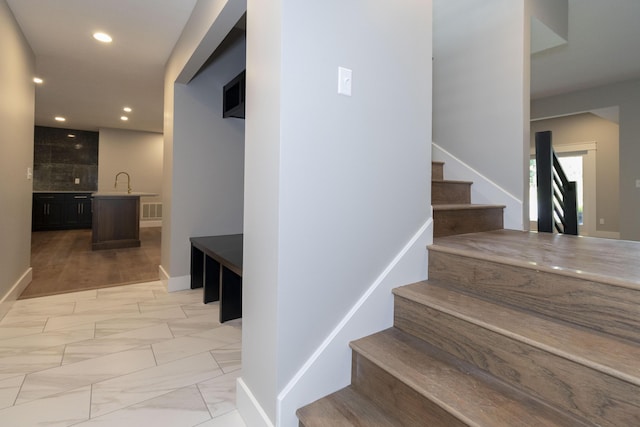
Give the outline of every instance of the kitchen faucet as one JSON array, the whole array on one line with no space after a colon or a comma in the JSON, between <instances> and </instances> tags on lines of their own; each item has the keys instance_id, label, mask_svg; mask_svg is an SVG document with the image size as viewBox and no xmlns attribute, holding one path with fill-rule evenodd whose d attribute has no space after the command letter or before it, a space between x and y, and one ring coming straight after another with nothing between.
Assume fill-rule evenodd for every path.
<instances>
[{"instance_id":1,"label":"kitchen faucet","mask_svg":"<svg viewBox=\"0 0 640 427\"><path fill-rule=\"evenodd\" d=\"M127 186L128 190L127 193L130 194L131 192L130 179L130 175L126 172L122 171L122 172L117 173L115 177L115 181L114 188L118 189L117 188L118 180L118 176L122 174L125 174L127 177Z\"/></svg>"}]
</instances>

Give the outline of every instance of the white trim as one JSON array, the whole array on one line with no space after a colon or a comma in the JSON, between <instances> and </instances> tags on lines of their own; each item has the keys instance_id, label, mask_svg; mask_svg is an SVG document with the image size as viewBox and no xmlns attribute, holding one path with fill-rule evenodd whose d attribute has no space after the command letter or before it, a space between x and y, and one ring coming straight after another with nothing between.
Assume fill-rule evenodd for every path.
<instances>
[{"instance_id":1,"label":"white trim","mask_svg":"<svg viewBox=\"0 0 640 427\"><path fill-rule=\"evenodd\" d=\"M476 170L435 143L432 143L432 160L444 162L446 179L472 181L471 192L472 203L485 204L496 204L505 205L504 216L504 229L524 230L523 215L523 201L518 198Z\"/></svg>"},{"instance_id":2,"label":"white trim","mask_svg":"<svg viewBox=\"0 0 640 427\"><path fill-rule=\"evenodd\" d=\"M32 282L33 274L32 268L30 266L20 277L14 284L11 288L4 296L0 301L0 320L4 317L9 310L13 304L19 297L27 286Z\"/></svg>"},{"instance_id":3,"label":"white trim","mask_svg":"<svg viewBox=\"0 0 640 427\"><path fill-rule=\"evenodd\" d=\"M175 277L171 277L161 264L159 266L159 277L167 289L168 292L174 292L179 291L186 290L190 289L191 285L191 276L187 275Z\"/></svg>"},{"instance_id":4,"label":"white trim","mask_svg":"<svg viewBox=\"0 0 640 427\"><path fill-rule=\"evenodd\" d=\"M620 238L620 233L618 232L604 231L600 231L596 230L595 232L589 235L589 237L602 238L611 239L615 239L619 240Z\"/></svg>"},{"instance_id":5,"label":"white trim","mask_svg":"<svg viewBox=\"0 0 640 427\"><path fill-rule=\"evenodd\" d=\"M276 421L278 427L295 425L295 411L300 407L340 388L348 385L351 373L351 355L348 342L393 326L393 296L391 291L394 287L426 279L428 264L426 248L433 240L433 220L431 215L380 274L364 293L279 393L277 398Z\"/></svg>"},{"instance_id":6,"label":"white trim","mask_svg":"<svg viewBox=\"0 0 640 427\"><path fill-rule=\"evenodd\" d=\"M242 376L236 380L236 406L246 425L253 427L274 427L274 425L265 412L242 378Z\"/></svg>"}]
</instances>

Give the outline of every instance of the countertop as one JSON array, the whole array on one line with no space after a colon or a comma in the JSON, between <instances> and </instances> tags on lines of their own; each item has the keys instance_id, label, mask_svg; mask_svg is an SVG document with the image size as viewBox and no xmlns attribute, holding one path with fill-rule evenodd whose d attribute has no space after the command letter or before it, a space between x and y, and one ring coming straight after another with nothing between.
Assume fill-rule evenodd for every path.
<instances>
[{"instance_id":1,"label":"countertop","mask_svg":"<svg viewBox=\"0 0 640 427\"><path fill-rule=\"evenodd\" d=\"M128 192L93 192L92 195L94 197L154 197L160 195L156 193L136 192L126 193Z\"/></svg>"},{"instance_id":2,"label":"countertop","mask_svg":"<svg viewBox=\"0 0 640 427\"><path fill-rule=\"evenodd\" d=\"M54 191L48 190L38 190L32 192L35 194L53 193L60 194L91 194L95 192L95 191L88 190L90 191L84 190L77 191L65 190L58 190Z\"/></svg>"}]
</instances>

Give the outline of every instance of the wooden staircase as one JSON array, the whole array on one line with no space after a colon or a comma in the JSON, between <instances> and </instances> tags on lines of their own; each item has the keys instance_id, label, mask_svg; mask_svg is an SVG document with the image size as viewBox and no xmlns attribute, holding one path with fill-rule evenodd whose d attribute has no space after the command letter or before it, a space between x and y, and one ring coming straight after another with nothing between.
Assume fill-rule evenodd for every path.
<instances>
[{"instance_id":1,"label":"wooden staircase","mask_svg":"<svg viewBox=\"0 0 640 427\"><path fill-rule=\"evenodd\" d=\"M640 426L640 247L640 243L506 230L439 237L429 249L429 280L395 289L394 327L352 342L353 364L351 385L298 410L300 427L458 426Z\"/></svg>"},{"instance_id":2,"label":"wooden staircase","mask_svg":"<svg viewBox=\"0 0 640 427\"><path fill-rule=\"evenodd\" d=\"M503 215L504 205L493 205L471 204L471 188L472 182L468 181L444 180L444 162L432 162L432 189L431 193L432 199L434 227L434 237L440 237L457 234L503 229Z\"/></svg>"}]
</instances>

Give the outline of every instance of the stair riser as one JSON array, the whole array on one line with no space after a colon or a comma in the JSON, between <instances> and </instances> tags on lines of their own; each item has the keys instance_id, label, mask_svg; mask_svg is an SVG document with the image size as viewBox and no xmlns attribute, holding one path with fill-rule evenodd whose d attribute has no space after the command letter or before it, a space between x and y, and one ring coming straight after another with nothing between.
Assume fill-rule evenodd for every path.
<instances>
[{"instance_id":1,"label":"stair riser","mask_svg":"<svg viewBox=\"0 0 640 427\"><path fill-rule=\"evenodd\" d=\"M463 427L467 425L434 403L426 399L408 386L370 361L364 356L354 351L353 355L352 378L352 387L372 400L384 410L408 426L418 426L427 425L427 419L429 427Z\"/></svg>"},{"instance_id":2,"label":"stair riser","mask_svg":"<svg viewBox=\"0 0 640 427\"><path fill-rule=\"evenodd\" d=\"M471 204L471 183L443 181L432 181L432 204Z\"/></svg>"},{"instance_id":3,"label":"stair riser","mask_svg":"<svg viewBox=\"0 0 640 427\"><path fill-rule=\"evenodd\" d=\"M429 253L429 278L448 281L458 288L497 301L610 334L635 341L640 342L640 292L635 290L521 267L508 265L460 255L441 252L431 249Z\"/></svg>"},{"instance_id":4,"label":"stair riser","mask_svg":"<svg viewBox=\"0 0 640 427\"><path fill-rule=\"evenodd\" d=\"M420 338L445 351L533 395L575 415L603 426L640 425L640 388L606 374L520 341L427 306L396 296L395 301L395 327Z\"/></svg>"},{"instance_id":5,"label":"stair riser","mask_svg":"<svg viewBox=\"0 0 640 427\"><path fill-rule=\"evenodd\" d=\"M432 162L432 180L443 180L444 178L443 170L444 168L444 163L438 162Z\"/></svg>"},{"instance_id":6,"label":"stair riser","mask_svg":"<svg viewBox=\"0 0 640 427\"><path fill-rule=\"evenodd\" d=\"M487 208L485 209L455 210L434 210L433 214L434 220L434 238L442 237L451 235L503 229L503 208Z\"/></svg>"}]
</instances>

